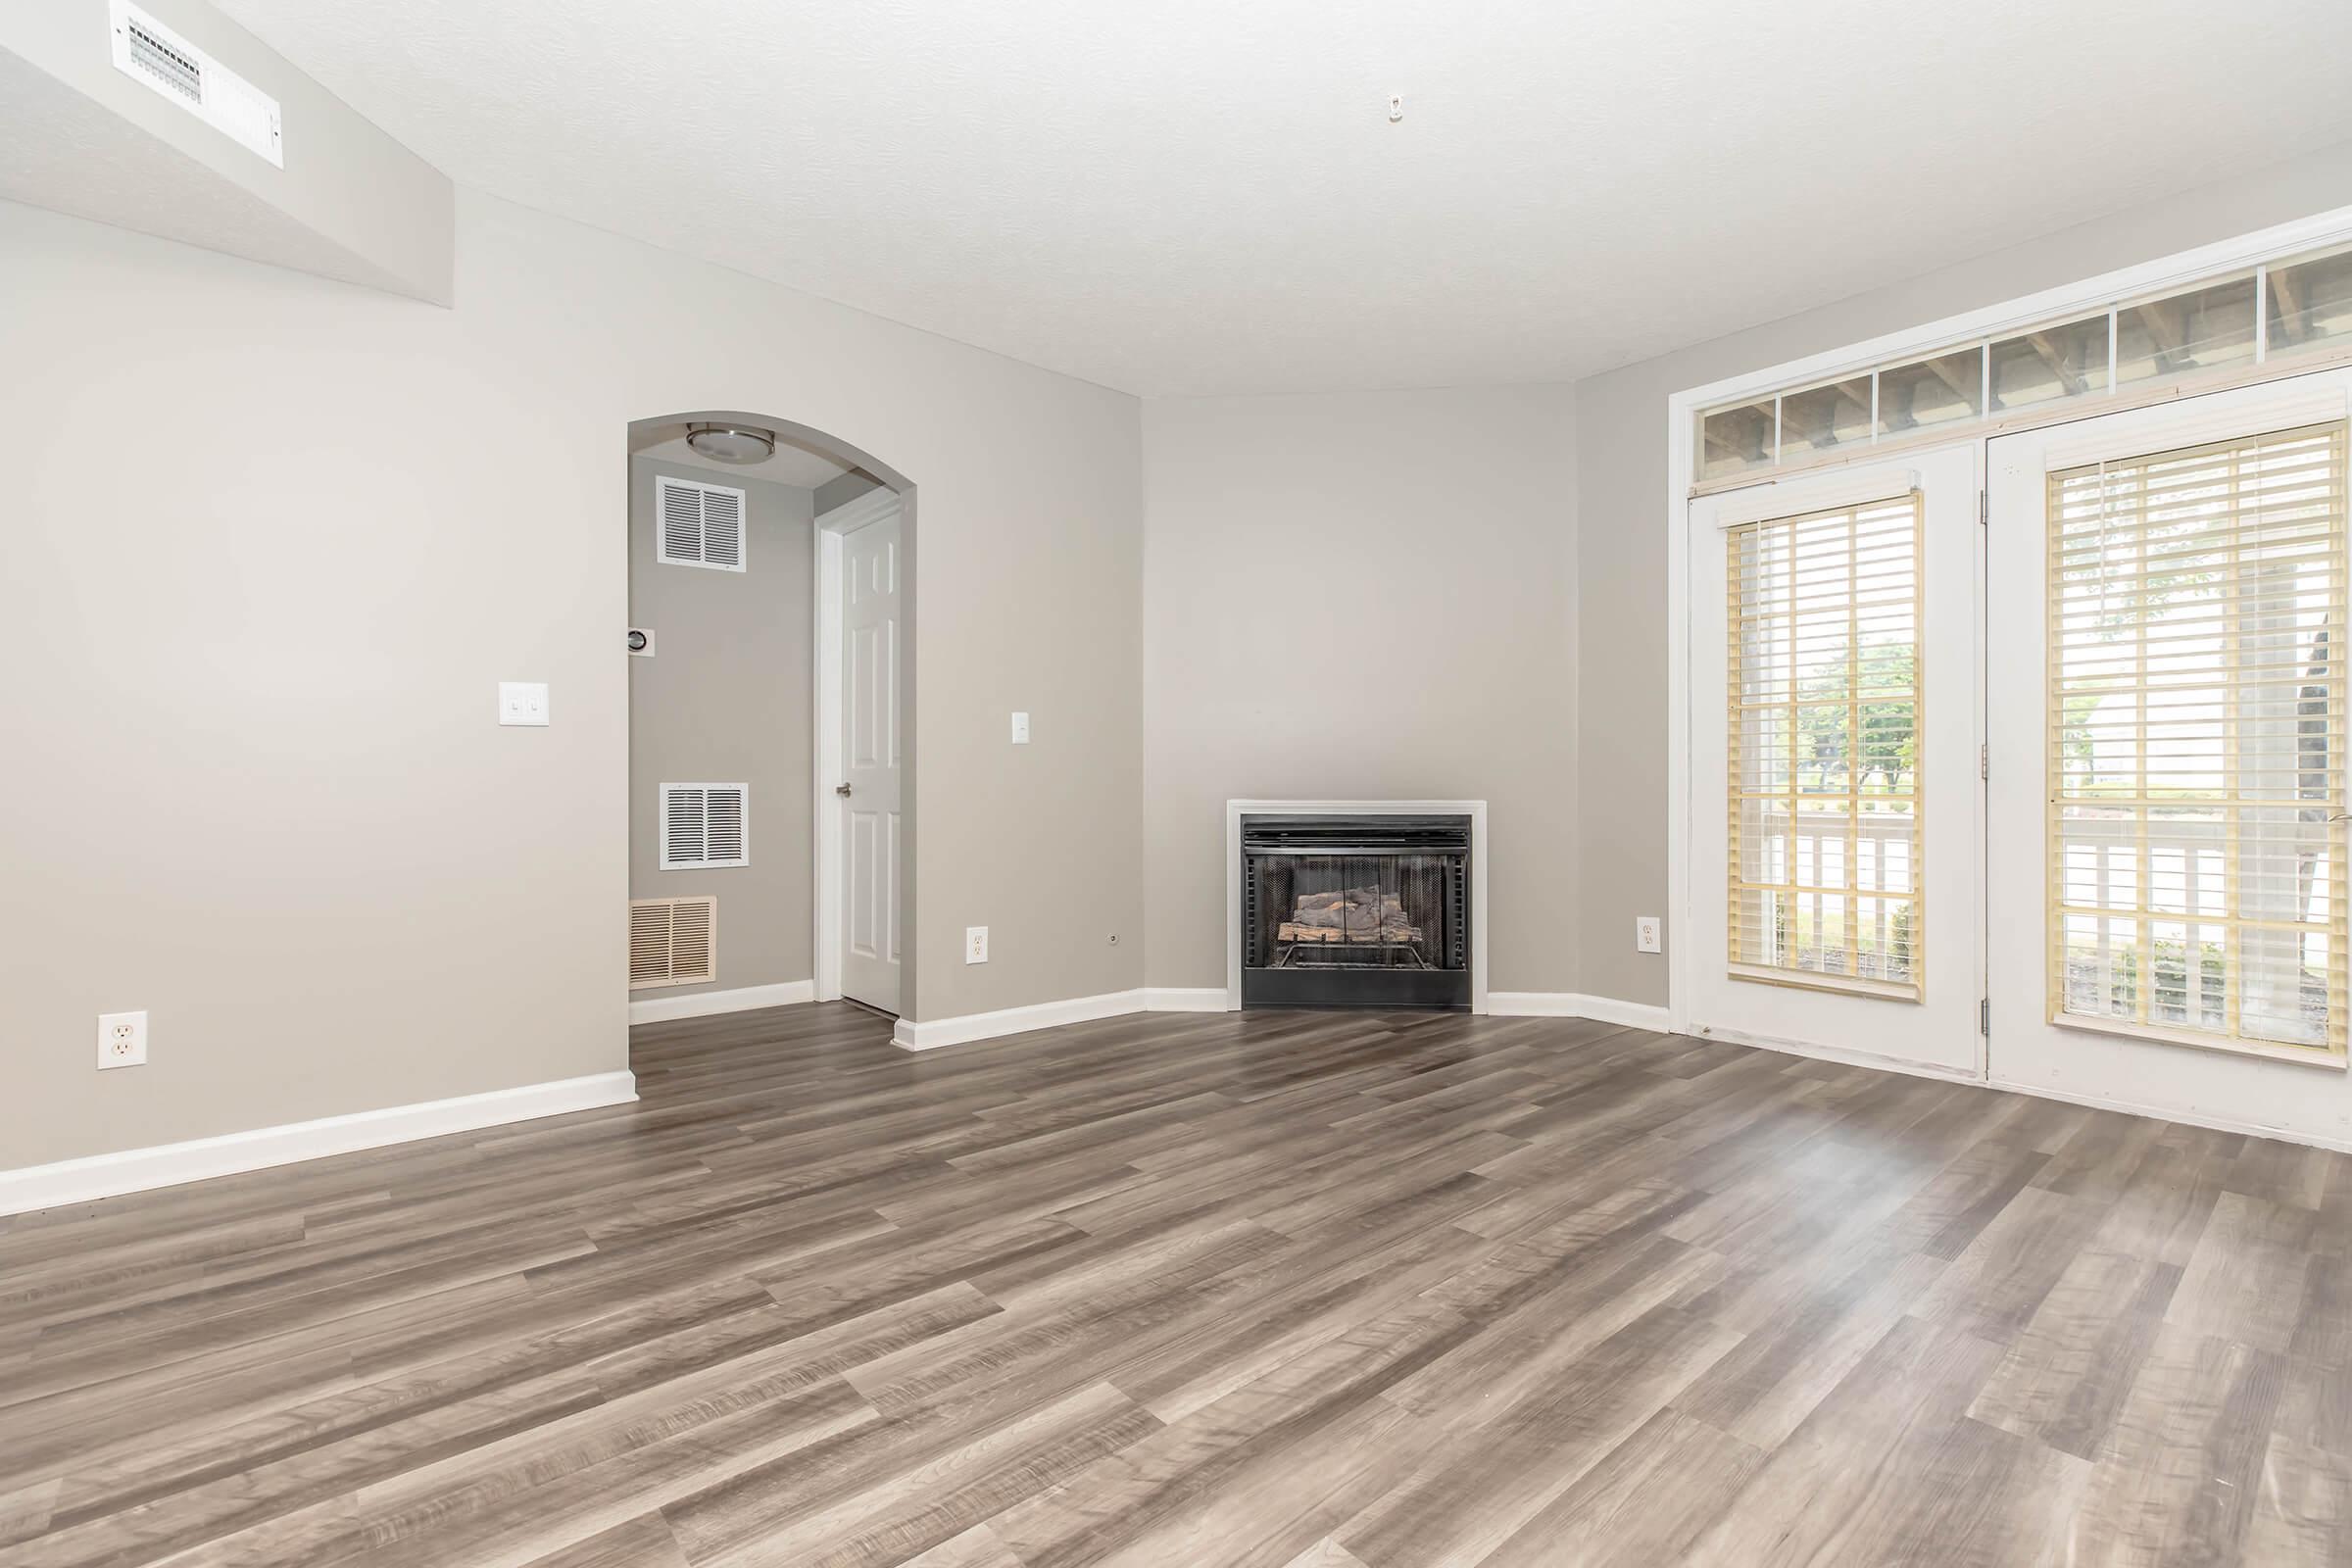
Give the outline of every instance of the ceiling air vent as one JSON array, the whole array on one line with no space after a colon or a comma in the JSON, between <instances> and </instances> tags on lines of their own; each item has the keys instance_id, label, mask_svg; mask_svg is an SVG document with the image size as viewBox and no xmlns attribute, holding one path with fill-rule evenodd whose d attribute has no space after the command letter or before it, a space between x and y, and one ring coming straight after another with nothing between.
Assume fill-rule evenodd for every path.
<instances>
[{"instance_id":1,"label":"ceiling air vent","mask_svg":"<svg viewBox=\"0 0 2352 1568\"><path fill-rule=\"evenodd\" d=\"M662 564L700 566L740 572L746 569L745 526L746 493L743 489L657 475L656 480L657 523L657 560Z\"/></svg>"},{"instance_id":2,"label":"ceiling air vent","mask_svg":"<svg viewBox=\"0 0 2352 1568\"><path fill-rule=\"evenodd\" d=\"M629 957L629 987L631 991L712 981L715 977L716 923L715 897L636 900L630 903Z\"/></svg>"},{"instance_id":3,"label":"ceiling air vent","mask_svg":"<svg viewBox=\"0 0 2352 1568\"><path fill-rule=\"evenodd\" d=\"M748 865L748 783L665 783L661 786L660 867L664 870Z\"/></svg>"},{"instance_id":4,"label":"ceiling air vent","mask_svg":"<svg viewBox=\"0 0 2352 1568\"><path fill-rule=\"evenodd\" d=\"M186 39L124 0L113 0L110 9L113 62L120 71L169 98L276 167L283 168L281 117L278 102L213 60Z\"/></svg>"}]
</instances>

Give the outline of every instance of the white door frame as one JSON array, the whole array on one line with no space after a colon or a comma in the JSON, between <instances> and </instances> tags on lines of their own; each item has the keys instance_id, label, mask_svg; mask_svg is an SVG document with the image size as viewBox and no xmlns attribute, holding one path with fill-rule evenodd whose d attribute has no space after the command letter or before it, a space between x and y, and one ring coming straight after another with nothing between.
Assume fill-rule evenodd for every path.
<instances>
[{"instance_id":1,"label":"white door frame","mask_svg":"<svg viewBox=\"0 0 2352 1568\"><path fill-rule=\"evenodd\" d=\"M814 918L813 994L816 1001L841 1000L844 869L843 820L834 791L844 775L841 740L843 661L841 651L843 536L904 512L902 496L882 486L816 516L813 532L815 602L813 737ZM894 900L894 914L904 921L903 901Z\"/></svg>"},{"instance_id":2,"label":"white door frame","mask_svg":"<svg viewBox=\"0 0 2352 1568\"><path fill-rule=\"evenodd\" d=\"M1931 604L1918 650L1927 670L1921 733L1947 731L1956 687L1966 684L1967 736L1981 757L1985 735L1985 541L1981 522L1984 477L1982 440L1967 440L1886 455L1877 461L1800 472L1686 501L1681 526L1683 594L1689 596L1690 538L1700 530L1692 509L1709 506L1717 537L1723 528L1886 496L1895 486L1928 492L1928 548L1918 563ZM1905 1024L1950 1017L1949 994L1960 992L1970 1047L1968 1062L1941 1061L1723 1022L1722 998L1696 1018L1702 985L1694 962L1669 972L1682 1012L1672 1031L1916 1074L1981 1081L1987 1075L1987 1041L1979 1023L1985 977L1986 797L1983 771L1970 778L1964 806L1948 787L1952 771L1965 771L1965 757L1956 768L1938 768L1938 788L1925 791L1938 839L1951 843L1951 818L1966 810L1969 851L1966 976L1950 973L1951 938L1937 938L1938 920L1928 920L1929 941L1942 955L1942 973L1931 966L1929 984L1936 1013L1922 1010ZM1691 833L1672 835L1670 906L1682 936L1673 950L1688 959L1699 926ZM1961 595L1931 566L1931 560L1950 554L1954 521L1969 529L1966 638L1956 635L1936 607ZM1695 792L1688 760L1694 747L1688 687L1677 690L1675 737L1683 760L1674 778L1686 803ZM1928 858L1927 900L1949 907L1952 871L1948 856ZM1759 987L1748 1017L1787 1017L1797 994ZM1723 898L1720 868L1704 882L1710 899ZM1687 602L1682 637L1695 635ZM1958 672L1951 665L1960 647L1968 650ZM1708 704L1709 721L1721 724L1720 710ZM1965 505L1969 490L1979 495L1979 508ZM1682 662L1686 681L1690 662L1687 644ZM1721 833L1721 816L1710 816L1713 832Z\"/></svg>"}]
</instances>

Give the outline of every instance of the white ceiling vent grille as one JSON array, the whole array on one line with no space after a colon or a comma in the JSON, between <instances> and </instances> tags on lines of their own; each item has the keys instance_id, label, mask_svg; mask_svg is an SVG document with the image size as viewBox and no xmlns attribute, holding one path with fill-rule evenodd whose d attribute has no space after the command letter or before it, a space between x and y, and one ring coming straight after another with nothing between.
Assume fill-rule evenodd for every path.
<instances>
[{"instance_id":1,"label":"white ceiling vent grille","mask_svg":"<svg viewBox=\"0 0 2352 1568\"><path fill-rule=\"evenodd\" d=\"M749 865L748 783L665 783L661 785L660 866L663 870Z\"/></svg>"},{"instance_id":2,"label":"white ceiling vent grille","mask_svg":"<svg viewBox=\"0 0 2352 1568\"><path fill-rule=\"evenodd\" d=\"M190 42L124 0L111 0L112 60L120 71L171 99L274 166L283 168L282 125L278 102L216 62Z\"/></svg>"},{"instance_id":3,"label":"white ceiling vent grille","mask_svg":"<svg viewBox=\"0 0 2352 1568\"><path fill-rule=\"evenodd\" d=\"M657 475L657 556L660 563L736 571L746 571L746 493L743 489Z\"/></svg>"},{"instance_id":4,"label":"white ceiling vent grille","mask_svg":"<svg viewBox=\"0 0 2352 1568\"><path fill-rule=\"evenodd\" d=\"M716 979L716 899L711 897L631 901L630 908L629 953L629 990L636 990L707 982Z\"/></svg>"}]
</instances>

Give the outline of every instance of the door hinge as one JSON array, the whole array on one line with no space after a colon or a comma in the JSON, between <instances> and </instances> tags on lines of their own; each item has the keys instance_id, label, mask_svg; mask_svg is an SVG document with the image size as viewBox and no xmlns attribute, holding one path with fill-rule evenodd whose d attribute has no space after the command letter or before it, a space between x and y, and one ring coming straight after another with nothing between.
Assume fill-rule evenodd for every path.
<instances>
[{"instance_id":1,"label":"door hinge","mask_svg":"<svg viewBox=\"0 0 2352 1568\"><path fill-rule=\"evenodd\" d=\"M1980 750L1980 780L1988 780L1988 743L1981 743Z\"/></svg>"},{"instance_id":2,"label":"door hinge","mask_svg":"<svg viewBox=\"0 0 2352 1568\"><path fill-rule=\"evenodd\" d=\"M1981 1000L1980 1006L1980 1034L1988 1037L1989 1033L1989 998Z\"/></svg>"},{"instance_id":3,"label":"door hinge","mask_svg":"<svg viewBox=\"0 0 2352 1568\"><path fill-rule=\"evenodd\" d=\"M1988 526L1988 494L1986 490L1980 489L1980 526Z\"/></svg>"}]
</instances>

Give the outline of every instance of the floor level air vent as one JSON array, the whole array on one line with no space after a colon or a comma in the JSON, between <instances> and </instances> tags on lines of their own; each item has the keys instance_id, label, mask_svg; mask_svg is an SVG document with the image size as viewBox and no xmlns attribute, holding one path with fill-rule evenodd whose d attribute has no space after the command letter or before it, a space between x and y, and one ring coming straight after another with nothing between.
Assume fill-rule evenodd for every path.
<instances>
[{"instance_id":1,"label":"floor level air vent","mask_svg":"<svg viewBox=\"0 0 2352 1568\"><path fill-rule=\"evenodd\" d=\"M630 903L629 986L630 991L713 981L716 977L716 901L713 897L635 900Z\"/></svg>"}]
</instances>

